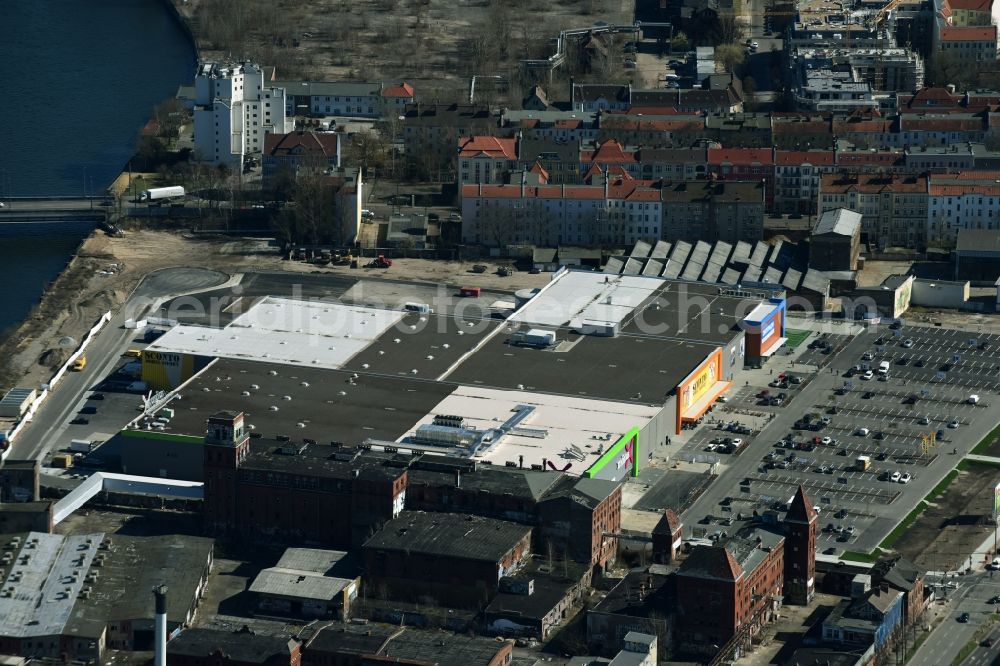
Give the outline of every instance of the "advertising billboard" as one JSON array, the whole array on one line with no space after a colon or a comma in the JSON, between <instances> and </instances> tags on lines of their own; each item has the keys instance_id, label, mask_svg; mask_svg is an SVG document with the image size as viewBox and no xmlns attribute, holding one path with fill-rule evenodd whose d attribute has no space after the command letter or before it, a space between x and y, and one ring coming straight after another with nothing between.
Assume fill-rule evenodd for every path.
<instances>
[{"instance_id":1,"label":"advertising billboard","mask_svg":"<svg viewBox=\"0 0 1000 666\"><path fill-rule=\"evenodd\" d=\"M170 390L178 387L207 365L209 357L171 352L164 352L146 349L142 351L141 360L142 367L141 378L149 387L159 390Z\"/></svg>"},{"instance_id":2,"label":"advertising billboard","mask_svg":"<svg viewBox=\"0 0 1000 666\"><path fill-rule=\"evenodd\" d=\"M681 407L682 411L686 410L695 403L710 389L720 376L719 355L716 351L708 361L683 387L681 393Z\"/></svg>"},{"instance_id":3,"label":"advertising billboard","mask_svg":"<svg viewBox=\"0 0 1000 666\"><path fill-rule=\"evenodd\" d=\"M582 475L586 478L597 478L616 481L620 480L627 476L638 476L639 470L639 429L635 427L627 432L589 467Z\"/></svg>"}]
</instances>

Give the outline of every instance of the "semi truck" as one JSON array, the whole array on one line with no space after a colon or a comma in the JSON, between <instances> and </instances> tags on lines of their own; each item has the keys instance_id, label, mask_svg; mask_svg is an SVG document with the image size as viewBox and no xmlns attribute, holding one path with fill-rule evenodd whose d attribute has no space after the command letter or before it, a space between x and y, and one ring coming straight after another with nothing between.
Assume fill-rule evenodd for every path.
<instances>
[{"instance_id":1,"label":"semi truck","mask_svg":"<svg viewBox=\"0 0 1000 666\"><path fill-rule=\"evenodd\" d=\"M70 445L70 452L88 454L93 450L94 446L90 440L76 439L72 439Z\"/></svg>"},{"instance_id":2,"label":"semi truck","mask_svg":"<svg viewBox=\"0 0 1000 666\"><path fill-rule=\"evenodd\" d=\"M181 197L185 196L185 189L181 186L166 186L168 187L151 188L143 191L139 197L139 201L155 201Z\"/></svg>"}]
</instances>

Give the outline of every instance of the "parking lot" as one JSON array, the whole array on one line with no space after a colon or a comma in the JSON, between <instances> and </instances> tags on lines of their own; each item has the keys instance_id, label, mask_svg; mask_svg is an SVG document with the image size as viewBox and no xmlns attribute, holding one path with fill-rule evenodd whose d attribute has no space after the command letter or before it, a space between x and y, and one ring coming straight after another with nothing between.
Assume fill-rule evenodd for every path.
<instances>
[{"instance_id":1,"label":"parking lot","mask_svg":"<svg viewBox=\"0 0 1000 666\"><path fill-rule=\"evenodd\" d=\"M814 334L785 360L780 353L775 359L801 380L799 384L774 384L781 372L766 368L748 372L749 382L730 391L724 406L717 405L713 417L726 422L731 418L760 423L761 433L748 437L738 457L706 450L720 434L710 422L691 435L681 454L692 458L713 456L725 478L707 491L692 508L691 522L701 521L699 528L712 532L705 515L745 517L770 510L780 511L801 484L820 511L820 550L871 550L997 422L991 406L999 389L1000 336L905 324L897 331L884 326L863 331L856 336ZM771 397L785 394L779 405L770 404ZM881 363L888 362L888 369L879 373ZM871 369L870 379L861 379Z\"/></svg>"},{"instance_id":2,"label":"parking lot","mask_svg":"<svg viewBox=\"0 0 1000 666\"><path fill-rule=\"evenodd\" d=\"M927 386L942 384L973 388L986 392L1000 392L1000 334L977 334L950 329L905 327L901 330L891 330L881 329L878 334L868 333L873 340L872 349L877 361L888 361L890 365L890 377L907 382Z\"/></svg>"}]
</instances>

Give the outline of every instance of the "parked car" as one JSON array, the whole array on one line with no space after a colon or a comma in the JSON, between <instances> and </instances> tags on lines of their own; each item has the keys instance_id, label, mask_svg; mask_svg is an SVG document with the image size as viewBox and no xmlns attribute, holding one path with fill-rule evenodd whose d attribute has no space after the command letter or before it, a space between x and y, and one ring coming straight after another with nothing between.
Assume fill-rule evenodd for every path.
<instances>
[{"instance_id":1,"label":"parked car","mask_svg":"<svg viewBox=\"0 0 1000 666\"><path fill-rule=\"evenodd\" d=\"M102 393L93 393L89 396L89 398L87 399L100 401L105 399L105 395Z\"/></svg>"},{"instance_id":2,"label":"parked car","mask_svg":"<svg viewBox=\"0 0 1000 666\"><path fill-rule=\"evenodd\" d=\"M908 349L913 347L915 342L911 339L907 339L902 342L900 346Z\"/></svg>"},{"instance_id":3,"label":"parked car","mask_svg":"<svg viewBox=\"0 0 1000 666\"><path fill-rule=\"evenodd\" d=\"M890 481L894 482L899 482L901 478L901 473L897 471L895 471L891 473L890 477Z\"/></svg>"},{"instance_id":4,"label":"parked car","mask_svg":"<svg viewBox=\"0 0 1000 666\"><path fill-rule=\"evenodd\" d=\"M870 433L869 429L864 427L860 427L855 431L855 435L863 437L867 437Z\"/></svg>"},{"instance_id":5,"label":"parked car","mask_svg":"<svg viewBox=\"0 0 1000 666\"><path fill-rule=\"evenodd\" d=\"M918 359L913 363L914 367L924 367L926 362L922 359Z\"/></svg>"},{"instance_id":6,"label":"parked car","mask_svg":"<svg viewBox=\"0 0 1000 666\"><path fill-rule=\"evenodd\" d=\"M966 623L970 620L970 616L968 612L963 612L958 618L958 622L962 623Z\"/></svg>"},{"instance_id":7,"label":"parked car","mask_svg":"<svg viewBox=\"0 0 1000 666\"><path fill-rule=\"evenodd\" d=\"M871 370L868 370L864 372L864 373L861 377L862 380L870 380L873 378L874 374Z\"/></svg>"},{"instance_id":8,"label":"parked car","mask_svg":"<svg viewBox=\"0 0 1000 666\"><path fill-rule=\"evenodd\" d=\"M947 427L953 429L954 429L958 428L960 424L959 423L958 421L953 419L953 420L948 423Z\"/></svg>"},{"instance_id":9,"label":"parked car","mask_svg":"<svg viewBox=\"0 0 1000 666\"><path fill-rule=\"evenodd\" d=\"M899 482L904 484L909 483L912 479L912 477L910 473L906 472L907 473L903 473L900 477Z\"/></svg>"}]
</instances>

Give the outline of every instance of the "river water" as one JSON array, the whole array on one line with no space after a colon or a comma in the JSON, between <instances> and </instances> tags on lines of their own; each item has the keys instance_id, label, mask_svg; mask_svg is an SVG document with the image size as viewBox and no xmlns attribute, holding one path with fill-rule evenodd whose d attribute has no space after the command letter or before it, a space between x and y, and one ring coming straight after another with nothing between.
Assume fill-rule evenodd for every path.
<instances>
[{"instance_id":1,"label":"river water","mask_svg":"<svg viewBox=\"0 0 1000 666\"><path fill-rule=\"evenodd\" d=\"M0 202L11 197L100 194L124 167L135 148L137 136L157 103L175 94L178 86L193 79L195 51L163 0L6 0L0 4L0 53L7 75L0 104ZM4 225L0 215L0 331L20 321L63 267L79 243L93 227L90 223Z\"/></svg>"}]
</instances>

